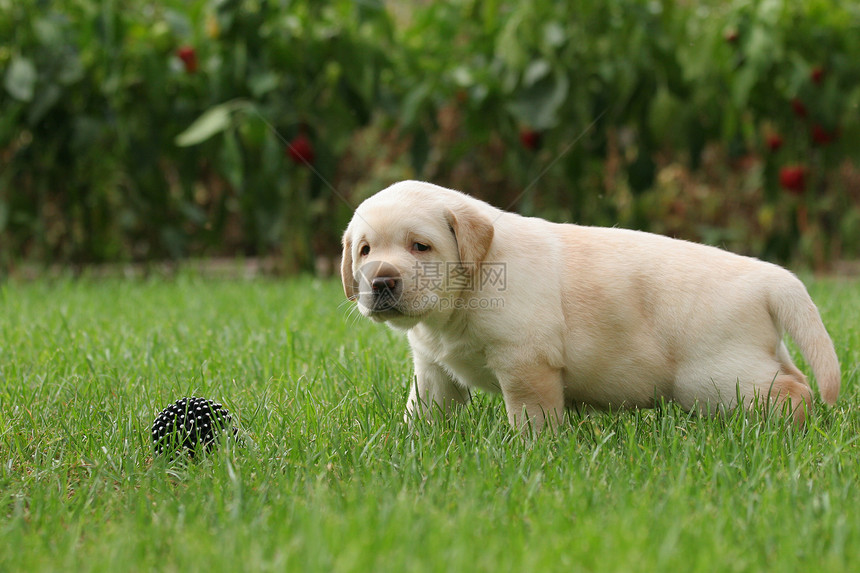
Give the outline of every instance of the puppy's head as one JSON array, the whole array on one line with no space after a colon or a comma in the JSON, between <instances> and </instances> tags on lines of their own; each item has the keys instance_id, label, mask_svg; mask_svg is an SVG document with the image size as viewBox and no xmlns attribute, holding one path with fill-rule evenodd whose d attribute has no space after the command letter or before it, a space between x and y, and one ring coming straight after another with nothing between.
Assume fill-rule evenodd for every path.
<instances>
[{"instance_id":1,"label":"puppy's head","mask_svg":"<svg viewBox=\"0 0 860 573\"><path fill-rule=\"evenodd\" d=\"M455 302L471 282L468 277L486 257L493 239L493 221L480 207L481 203L456 192L425 183L406 181L394 185L374 195L359 206L343 237L342 277L345 294L349 299L357 301L360 312L373 320L386 322L398 328L410 328L431 314L456 310Z\"/></svg>"}]
</instances>

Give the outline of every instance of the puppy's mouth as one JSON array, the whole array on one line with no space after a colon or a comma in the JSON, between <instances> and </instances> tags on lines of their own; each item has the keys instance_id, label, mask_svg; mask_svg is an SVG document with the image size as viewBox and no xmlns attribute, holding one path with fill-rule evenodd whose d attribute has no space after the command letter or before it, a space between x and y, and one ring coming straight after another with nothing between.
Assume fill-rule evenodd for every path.
<instances>
[{"instance_id":1,"label":"puppy's mouth","mask_svg":"<svg viewBox=\"0 0 860 573\"><path fill-rule=\"evenodd\" d=\"M402 294L392 290L384 290L382 291L372 291L368 293L361 293L359 296L359 302L366 308L369 315L374 315L383 316L390 315L395 316L404 314L400 307L400 298Z\"/></svg>"}]
</instances>

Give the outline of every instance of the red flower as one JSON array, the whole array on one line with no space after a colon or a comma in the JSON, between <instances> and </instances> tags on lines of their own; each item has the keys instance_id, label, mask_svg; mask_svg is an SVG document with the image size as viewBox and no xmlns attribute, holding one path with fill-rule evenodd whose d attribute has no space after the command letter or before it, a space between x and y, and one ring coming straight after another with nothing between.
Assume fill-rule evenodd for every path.
<instances>
[{"instance_id":1,"label":"red flower","mask_svg":"<svg viewBox=\"0 0 860 573\"><path fill-rule=\"evenodd\" d=\"M782 146L784 142L782 137L777 133L771 133L766 136L766 145L770 151L775 152L779 150Z\"/></svg>"},{"instance_id":2,"label":"red flower","mask_svg":"<svg viewBox=\"0 0 860 573\"><path fill-rule=\"evenodd\" d=\"M789 166L784 166L780 169L779 176L779 180L782 187L793 194L800 195L805 191L806 183L806 175L807 171L805 167L801 165L793 165Z\"/></svg>"},{"instance_id":3,"label":"red flower","mask_svg":"<svg viewBox=\"0 0 860 573\"><path fill-rule=\"evenodd\" d=\"M176 53L177 57L183 62L187 74L192 74L196 72L198 68L198 61L196 51L193 46L181 46Z\"/></svg>"},{"instance_id":4,"label":"red flower","mask_svg":"<svg viewBox=\"0 0 860 573\"><path fill-rule=\"evenodd\" d=\"M537 150L540 146L542 137L540 132L527 128L522 130L521 129L519 136L522 146L529 150Z\"/></svg>"},{"instance_id":5,"label":"red flower","mask_svg":"<svg viewBox=\"0 0 860 573\"><path fill-rule=\"evenodd\" d=\"M791 106L796 116L800 118L805 118L808 114L807 108L803 102L799 98L795 98L791 100Z\"/></svg>"},{"instance_id":6,"label":"red flower","mask_svg":"<svg viewBox=\"0 0 860 573\"><path fill-rule=\"evenodd\" d=\"M287 144L286 154L293 162L300 165L308 165L313 164L315 157L314 147L308 137L304 134L300 134Z\"/></svg>"},{"instance_id":7,"label":"red flower","mask_svg":"<svg viewBox=\"0 0 860 573\"><path fill-rule=\"evenodd\" d=\"M837 139L838 134L837 130L829 131L819 124L816 123L811 126L811 132L810 132L812 140L818 145L825 146L831 143Z\"/></svg>"},{"instance_id":8,"label":"red flower","mask_svg":"<svg viewBox=\"0 0 860 573\"><path fill-rule=\"evenodd\" d=\"M814 84L820 85L822 82L825 74L824 69L820 66L816 66L811 70L810 77Z\"/></svg>"}]
</instances>

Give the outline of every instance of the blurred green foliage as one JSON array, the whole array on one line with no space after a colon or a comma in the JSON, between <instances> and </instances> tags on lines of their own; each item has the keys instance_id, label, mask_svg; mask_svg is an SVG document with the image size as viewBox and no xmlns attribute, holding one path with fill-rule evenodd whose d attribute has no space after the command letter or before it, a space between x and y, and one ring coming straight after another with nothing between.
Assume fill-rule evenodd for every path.
<instances>
[{"instance_id":1,"label":"blurred green foliage","mask_svg":"<svg viewBox=\"0 0 860 573\"><path fill-rule=\"evenodd\" d=\"M756 255L823 266L831 259L860 255L860 5L833 0L704 2L616 0L508 2L499 0L385 4L378 0L165 0L161 1L101 0L0 0L0 162L0 269L24 260L67 262L133 261L229 254L276 257L285 271L313 268L315 256L336 254L339 235L358 200L394 179L413 176L456 187L507 208L564 221L636 227L719 244Z\"/></svg>"}]
</instances>

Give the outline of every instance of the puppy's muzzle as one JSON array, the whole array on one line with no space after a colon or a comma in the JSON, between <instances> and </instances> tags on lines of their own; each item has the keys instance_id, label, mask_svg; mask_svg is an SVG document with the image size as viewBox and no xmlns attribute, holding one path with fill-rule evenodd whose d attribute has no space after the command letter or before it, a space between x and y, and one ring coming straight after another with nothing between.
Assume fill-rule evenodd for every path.
<instances>
[{"instance_id":1,"label":"puppy's muzzle","mask_svg":"<svg viewBox=\"0 0 860 573\"><path fill-rule=\"evenodd\" d=\"M403 281L398 270L393 265L383 262L371 262L362 266L359 270L360 276L360 285L359 302L375 313L391 310L396 310L403 294Z\"/></svg>"}]
</instances>

